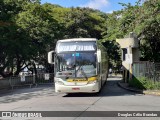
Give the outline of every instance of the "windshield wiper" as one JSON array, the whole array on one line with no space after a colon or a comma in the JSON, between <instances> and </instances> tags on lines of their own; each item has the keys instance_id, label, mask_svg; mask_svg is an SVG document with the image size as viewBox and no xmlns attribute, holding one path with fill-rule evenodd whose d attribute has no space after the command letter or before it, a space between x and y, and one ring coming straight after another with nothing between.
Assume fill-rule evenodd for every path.
<instances>
[{"instance_id":1,"label":"windshield wiper","mask_svg":"<svg viewBox=\"0 0 160 120\"><path fill-rule=\"evenodd\" d=\"M88 78L86 74L83 69L84 68L80 69L83 70L82 73L86 79L87 81L88 79Z\"/></svg>"},{"instance_id":2,"label":"windshield wiper","mask_svg":"<svg viewBox=\"0 0 160 120\"><path fill-rule=\"evenodd\" d=\"M76 74L80 69L82 75L86 78L87 81L88 79L88 78L82 67L83 66L78 66L80 67L76 70Z\"/></svg>"}]
</instances>

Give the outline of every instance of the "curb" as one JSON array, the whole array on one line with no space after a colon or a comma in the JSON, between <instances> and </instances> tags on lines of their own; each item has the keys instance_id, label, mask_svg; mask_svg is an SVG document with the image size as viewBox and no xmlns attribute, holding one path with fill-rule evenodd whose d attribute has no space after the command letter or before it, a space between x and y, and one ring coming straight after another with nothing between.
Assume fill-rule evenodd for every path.
<instances>
[{"instance_id":1,"label":"curb","mask_svg":"<svg viewBox=\"0 0 160 120\"><path fill-rule=\"evenodd\" d=\"M151 95L160 96L160 91L144 91L142 92L146 95Z\"/></svg>"},{"instance_id":2,"label":"curb","mask_svg":"<svg viewBox=\"0 0 160 120\"><path fill-rule=\"evenodd\" d=\"M126 87L121 84L121 82L117 82L118 86L120 86L120 87L129 91L138 93L146 95L151 95L160 96L160 91L157 90L153 91L145 90L147 91L139 90L132 88Z\"/></svg>"},{"instance_id":3,"label":"curb","mask_svg":"<svg viewBox=\"0 0 160 120\"><path fill-rule=\"evenodd\" d=\"M121 84L121 82L117 82L118 86L119 86L124 89L129 91L138 93L143 94L145 93L141 90L139 90L131 88L126 87Z\"/></svg>"}]
</instances>

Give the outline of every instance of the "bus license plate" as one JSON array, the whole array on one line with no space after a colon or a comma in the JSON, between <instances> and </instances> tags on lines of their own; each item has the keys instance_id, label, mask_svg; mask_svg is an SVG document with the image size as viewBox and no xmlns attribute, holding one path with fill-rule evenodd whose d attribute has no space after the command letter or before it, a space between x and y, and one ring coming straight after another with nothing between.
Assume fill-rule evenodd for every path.
<instances>
[{"instance_id":1,"label":"bus license plate","mask_svg":"<svg viewBox=\"0 0 160 120\"><path fill-rule=\"evenodd\" d=\"M72 90L80 90L80 88L72 88Z\"/></svg>"}]
</instances>

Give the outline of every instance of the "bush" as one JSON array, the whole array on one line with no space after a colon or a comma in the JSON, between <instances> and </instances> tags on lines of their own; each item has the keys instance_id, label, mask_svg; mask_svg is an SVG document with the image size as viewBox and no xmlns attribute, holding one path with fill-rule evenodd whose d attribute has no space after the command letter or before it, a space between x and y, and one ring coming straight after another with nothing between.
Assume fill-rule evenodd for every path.
<instances>
[{"instance_id":1,"label":"bush","mask_svg":"<svg viewBox=\"0 0 160 120\"><path fill-rule=\"evenodd\" d=\"M129 85L136 88L144 90L156 90L160 89L160 82L153 83L155 82L145 77L140 77L138 78L133 78L133 79L129 81Z\"/></svg>"},{"instance_id":2,"label":"bush","mask_svg":"<svg viewBox=\"0 0 160 120\"><path fill-rule=\"evenodd\" d=\"M156 82L154 86L156 87L154 87L156 90L160 90L160 82Z\"/></svg>"}]
</instances>

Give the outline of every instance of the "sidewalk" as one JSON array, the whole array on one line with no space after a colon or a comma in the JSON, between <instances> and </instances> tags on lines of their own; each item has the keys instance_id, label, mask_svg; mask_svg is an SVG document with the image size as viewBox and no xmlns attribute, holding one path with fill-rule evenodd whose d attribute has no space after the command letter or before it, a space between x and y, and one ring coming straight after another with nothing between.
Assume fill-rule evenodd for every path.
<instances>
[{"instance_id":1,"label":"sidewalk","mask_svg":"<svg viewBox=\"0 0 160 120\"><path fill-rule=\"evenodd\" d=\"M50 88L54 88L54 86L50 84L46 84L42 85L38 85L38 87L34 87L30 88L29 87L25 87L21 86L23 87L18 87L14 89L0 89L0 97L4 95L13 94L14 94L29 93L42 90Z\"/></svg>"},{"instance_id":2,"label":"sidewalk","mask_svg":"<svg viewBox=\"0 0 160 120\"><path fill-rule=\"evenodd\" d=\"M118 85L122 88L130 91L139 93L147 95L153 95L160 96L160 90L142 90L132 87L130 87L128 83L120 82L118 82Z\"/></svg>"}]
</instances>

